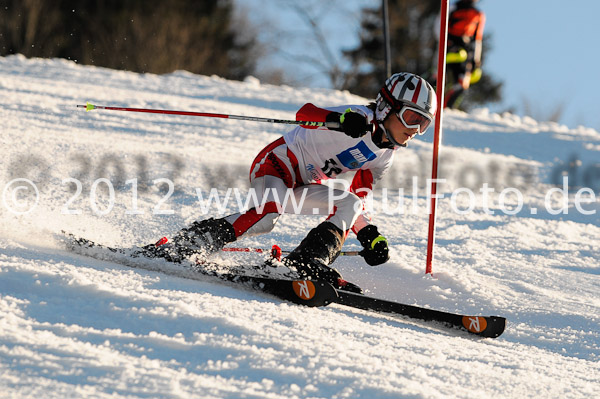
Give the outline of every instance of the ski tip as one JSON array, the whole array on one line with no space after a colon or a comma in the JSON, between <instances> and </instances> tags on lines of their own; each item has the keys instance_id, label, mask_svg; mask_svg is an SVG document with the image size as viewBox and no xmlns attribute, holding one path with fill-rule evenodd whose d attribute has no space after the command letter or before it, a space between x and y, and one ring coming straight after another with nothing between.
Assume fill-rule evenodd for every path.
<instances>
[{"instance_id":1,"label":"ski tip","mask_svg":"<svg viewBox=\"0 0 600 399\"><path fill-rule=\"evenodd\" d=\"M489 329L484 335L485 337L492 338L496 338L502 334L505 330L506 326L506 318L497 316L491 316L487 318L490 322L488 323Z\"/></svg>"}]
</instances>

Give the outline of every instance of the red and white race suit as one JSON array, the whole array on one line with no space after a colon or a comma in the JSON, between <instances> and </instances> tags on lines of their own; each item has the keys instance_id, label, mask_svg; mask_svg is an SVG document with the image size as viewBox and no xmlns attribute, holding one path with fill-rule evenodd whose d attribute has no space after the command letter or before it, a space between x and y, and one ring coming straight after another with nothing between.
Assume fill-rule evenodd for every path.
<instances>
[{"instance_id":1,"label":"red and white race suit","mask_svg":"<svg viewBox=\"0 0 600 399\"><path fill-rule=\"evenodd\" d=\"M227 216L226 220L234 226L236 237L256 235L271 231L282 212L309 215L328 215L328 220L346 233L351 229L356 233L369 224L371 219L364 210L363 200L370 192L374 185L391 166L394 153L394 149L385 149L377 147L369 133L360 138L352 138L342 132L319 127L298 126L263 149L254 160L250 172L251 191L256 194L257 206L245 212ZM307 103L297 113L296 120L324 122L331 111L342 113L349 108L365 116L369 123L373 123L373 111L362 105L349 105L324 109ZM333 179L346 172L355 172L352 183L327 185L321 184L324 180Z\"/></svg>"}]
</instances>

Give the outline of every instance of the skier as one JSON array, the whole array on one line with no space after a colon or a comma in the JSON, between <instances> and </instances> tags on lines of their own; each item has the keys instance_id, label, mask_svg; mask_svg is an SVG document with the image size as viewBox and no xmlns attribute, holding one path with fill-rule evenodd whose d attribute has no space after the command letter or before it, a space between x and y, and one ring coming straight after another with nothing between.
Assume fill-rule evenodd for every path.
<instances>
[{"instance_id":1,"label":"skier","mask_svg":"<svg viewBox=\"0 0 600 399\"><path fill-rule=\"evenodd\" d=\"M450 108L459 108L463 95L469 88L471 84L478 82L481 77L481 65L482 43L485 20L485 16L483 12L474 7L478 0L459 0L449 15L448 38L447 69L450 86L447 92L445 107Z\"/></svg>"},{"instance_id":2,"label":"skier","mask_svg":"<svg viewBox=\"0 0 600 399\"><path fill-rule=\"evenodd\" d=\"M395 151L404 146L417 134L425 133L435 114L437 101L434 88L422 78L411 73L396 73L386 80L374 103L367 105L349 105L324 109L307 103L297 113L297 120L324 122L339 122L339 128L333 130L323 127L299 126L265 147L253 161L250 172L251 189L256 190L258 203L265 205L221 218L212 218L195 222L180 231L169 241L163 238L156 243L144 247L145 255L153 257L163 257L170 261L180 262L184 256L199 254L206 256L222 249L225 245L241 238L271 232L282 213L295 211L284 208L283 199L291 192L303 214L313 214L315 209L324 210L328 218L310 231L297 247L281 263L296 269L302 277L326 280L337 288L361 291L358 287L343 280L337 271L329 266L337 257L350 230L354 232L364 249L359 253L370 266L381 265L389 260L387 240L371 222L362 205L373 185L390 168ZM319 183L349 171L356 172L348 191L335 189Z\"/></svg>"}]
</instances>

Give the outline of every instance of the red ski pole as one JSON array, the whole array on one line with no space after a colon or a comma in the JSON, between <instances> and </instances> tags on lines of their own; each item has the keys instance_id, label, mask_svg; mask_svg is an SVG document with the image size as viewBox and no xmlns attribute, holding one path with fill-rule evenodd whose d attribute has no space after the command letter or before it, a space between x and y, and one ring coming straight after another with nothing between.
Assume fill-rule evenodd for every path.
<instances>
[{"instance_id":1,"label":"red ski pole","mask_svg":"<svg viewBox=\"0 0 600 399\"><path fill-rule=\"evenodd\" d=\"M304 121L288 120L269 118L256 117L252 116L231 115L215 113L185 111L157 109L135 108L124 107L102 106L94 105L88 102L86 105L77 105L78 108L85 108L86 112L96 109L132 112L149 113L162 114L207 117L229 119L243 120L261 122L296 125L315 126L319 127L322 126L330 128L339 128L340 124L337 122L326 122Z\"/></svg>"},{"instance_id":2,"label":"red ski pole","mask_svg":"<svg viewBox=\"0 0 600 399\"><path fill-rule=\"evenodd\" d=\"M241 247L243 248L235 247L227 247L222 249L223 251L228 252L246 252L265 253L269 253L274 259L281 260L281 255L287 255L291 253L291 251L282 250L279 246L273 245L272 249L255 248L249 247ZM339 256L358 256L360 251L341 251Z\"/></svg>"},{"instance_id":3,"label":"red ski pole","mask_svg":"<svg viewBox=\"0 0 600 399\"><path fill-rule=\"evenodd\" d=\"M274 258L281 261L281 256L283 252L279 246L273 245L271 249L269 250L261 248L241 247L227 247L222 249L222 251L229 252L248 252L265 253L269 253ZM285 253L289 253L287 250Z\"/></svg>"}]
</instances>

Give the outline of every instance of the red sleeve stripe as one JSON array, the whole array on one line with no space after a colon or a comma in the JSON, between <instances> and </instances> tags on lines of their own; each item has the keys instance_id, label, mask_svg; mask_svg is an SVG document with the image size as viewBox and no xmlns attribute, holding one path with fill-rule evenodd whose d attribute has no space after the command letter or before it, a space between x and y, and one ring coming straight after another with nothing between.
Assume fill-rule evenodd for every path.
<instances>
[{"instance_id":1,"label":"red sleeve stripe","mask_svg":"<svg viewBox=\"0 0 600 399\"><path fill-rule=\"evenodd\" d=\"M301 109L297 111L296 118L297 121L305 121L326 122L326 117L331 111L321 108L317 107L311 103L306 103Z\"/></svg>"},{"instance_id":2,"label":"red sleeve stripe","mask_svg":"<svg viewBox=\"0 0 600 399\"><path fill-rule=\"evenodd\" d=\"M297 112L296 117L296 121L326 122L327 115L329 115L332 111L317 107L311 103L307 103ZM303 128L313 129L318 128L315 126L310 126L302 125Z\"/></svg>"}]
</instances>

